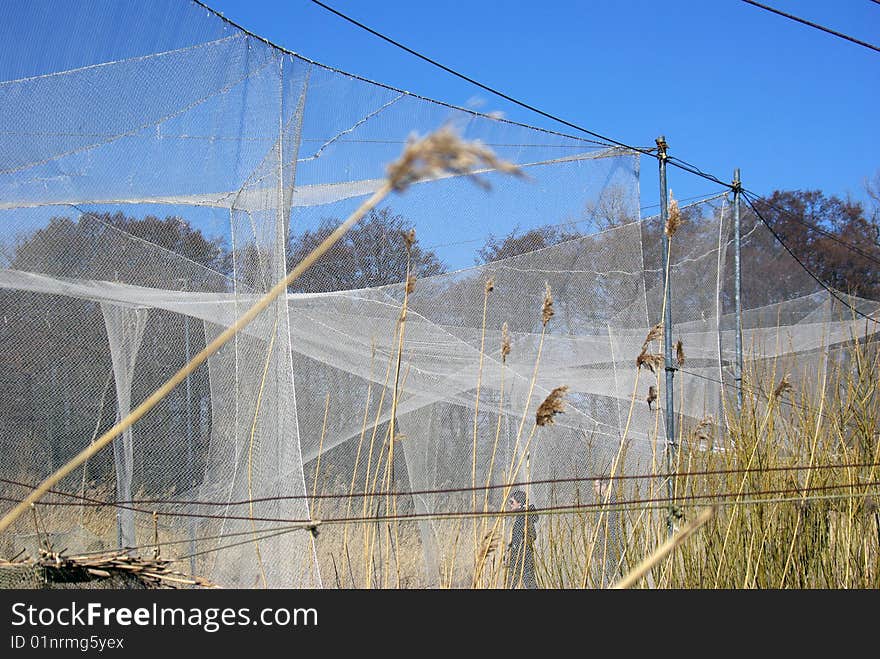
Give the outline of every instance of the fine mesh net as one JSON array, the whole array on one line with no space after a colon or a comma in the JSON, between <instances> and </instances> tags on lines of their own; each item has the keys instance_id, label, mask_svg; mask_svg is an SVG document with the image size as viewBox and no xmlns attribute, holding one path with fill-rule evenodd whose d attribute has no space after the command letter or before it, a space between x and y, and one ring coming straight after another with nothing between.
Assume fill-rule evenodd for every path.
<instances>
[{"instance_id":1,"label":"fine mesh net","mask_svg":"<svg viewBox=\"0 0 880 659\"><path fill-rule=\"evenodd\" d=\"M242 33L193 3L167 0L138 3L93 1L62 6L17 2L0 32L7 47L0 57L0 351L2 386L0 475L4 510L137 406L271 288L325 234L382 185L387 164L399 157L408 137L451 124L466 140L479 140L525 171L527 181L484 170L488 192L462 176L442 176L389 198L276 301L113 443L58 484L38 523L52 528L55 544L79 551L163 546L193 571L227 587L271 587L472 585L478 571L470 557L494 521L453 516L502 508L505 483L529 481L529 501L540 509L596 502L590 476L662 471L665 449L661 377L635 364L650 329L662 319L663 279L660 218L639 216L639 159L634 153L441 105L320 66ZM682 208L684 222L672 239L670 270L674 335L687 354L676 375L676 411L684 431L702 423L718 439L734 379L733 216L728 199L717 197ZM754 216L743 212L743 344L752 366L796 354L801 365L823 368L833 347L874 331L800 268ZM399 229L412 226L419 240L410 255L432 250L443 261L418 260L413 291L407 292L407 251ZM547 425L535 425L537 407L560 386L567 387L564 412ZM11 556L33 532L33 520L21 518L3 541ZM475 258L460 245L499 236L519 237ZM288 527L308 520L338 520L309 532ZM877 311L874 301L844 297L864 314ZM549 288L554 314L544 326L541 309ZM610 515L605 535L618 542L617 515ZM131 502L115 508L81 505L85 501ZM539 548L553 524L538 525ZM651 386L661 393L656 403L646 403ZM584 538L572 541L572 556L584 548ZM617 498L636 494L624 483Z\"/></svg>"}]
</instances>

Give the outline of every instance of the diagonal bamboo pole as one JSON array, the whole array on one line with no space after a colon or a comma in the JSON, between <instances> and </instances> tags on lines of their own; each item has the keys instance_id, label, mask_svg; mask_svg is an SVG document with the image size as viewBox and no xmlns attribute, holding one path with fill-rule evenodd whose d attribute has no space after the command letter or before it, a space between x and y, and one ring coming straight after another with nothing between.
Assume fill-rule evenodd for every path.
<instances>
[{"instance_id":1,"label":"diagonal bamboo pole","mask_svg":"<svg viewBox=\"0 0 880 659\"><path fill-rule=\"evenodd\" d=\"M711 520L715 512L715 508L710 506L702 510L698 516L669 538L648 557L628 574L614 585L611 589L625 589L632 586L637 582L674 549L701 527Z\"/></svg>"}]
</instances>

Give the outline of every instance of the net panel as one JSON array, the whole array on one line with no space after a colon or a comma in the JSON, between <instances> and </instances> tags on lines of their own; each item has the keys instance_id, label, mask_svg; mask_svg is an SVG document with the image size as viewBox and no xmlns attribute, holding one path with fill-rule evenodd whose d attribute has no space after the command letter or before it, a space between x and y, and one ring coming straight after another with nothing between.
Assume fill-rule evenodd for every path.
<instances>
[{"instance_id":1,"label":"net panel","mask_svg":"<svg viewBox=\"0 0 880 659\"><path fill-rule=\"evenodd\" d=\"M274 303L113 444L60 483L52 501L134 501L119 507L47 507L44 522L70 550L147 549L159 538L194 572L227 587L268 587L473 585L481 571L472 557L496 518L443 519L443 515L499 511L509 482L520 481L537 507L594 504L591 477L663 471L665 444L661 369L636 368L638 354L661 352L646 336L662 316L664 282L659 218L639 218L639 154L442 105L323 67L243 34L195 4L163 0L149 5L93 0L50 10L36 3L12 3L0 64L0 293L3 303L0 349L4 395L0 411L4 509L127 414L273 286L317 241L383 184L387 164L397 158L409 137L448 125L524 169L525 181L489 171L479 173L489 191L460 176L441 176L388 199ZM671 241L670 274L674 336L684 349L676 377L676 412L684 439L700 424L719 442L731 391L734 349L732 212L728 200L718 197L683 208L683 224ZM754 366L790 356L822 369L832 348L871 331L794 263L755 216L743 214L744 346ZM536 426L538 407L561 386L567 387L563 414ZM22 518L3 541L11 556L34 528ZM313 534L283 528L315 519L352 519ZM635 479L615 486L619 499L652 494ZM575 562L592 541L575 533L569 549ZM562 522L549 519L537 528L539 547ZM605 537L621 537L619 516L607 519ZM419 240L408 252L401 233L412 226ZM874 301L845 298L866 313L877 310ZM604 564L594 577L607 584L615 571ZM61 45L39 50L27 34ZM549 289L554 316L541 318ZM89 31L104 36L74 49Z\"/></svg>"}]
</instances>

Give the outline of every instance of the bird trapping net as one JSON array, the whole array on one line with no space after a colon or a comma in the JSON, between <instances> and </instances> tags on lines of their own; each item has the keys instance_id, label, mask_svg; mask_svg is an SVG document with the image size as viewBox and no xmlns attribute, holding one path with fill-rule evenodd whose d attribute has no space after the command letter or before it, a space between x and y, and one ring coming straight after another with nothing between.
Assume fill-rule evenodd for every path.
<instances>
[{"instance_id":1,"label":"bird trapping net","mask_svg":"<svg viewBox=\"0 0 880 659\"><path fill-rule=\"evenodd\" d=\"M522 180L486 166L479 174L488 191L455 173L432 177L390 197L253 321L129 429L57 485L38 516L20 518L2 541L11 556L34 543L34 525L50 528L55 549L154 551L157 545L215 583L236 587L470 584L475 563L452 568L460 542L477 544L492 523L453 515L500 510L508 482L527 482L530 502L541 509L596 501L586 477L662 470L664 456L662 366L652 360L662 343L645 339L661 318L664 282L659 218L639 216L639 154L439 104L312 63L242 32L196 4L181 0L144 3L92 0L59 4L12 2L6 9L0 58L0 379L0 476L4 510L129 413L280 280L328 228L340 223L385 182L386 166L400 156L409 136L452 125L465 140L478 140L527 174ZM684 347L676 376L676 410L682 427L712 427L703 437L720 437L734 359L732 208L720 197L682 208L683 224L670 241L673 335ZM834 346L871 331L797 265L753 216L743 213L744 345L752 365L790 354L820 369ZM492 255L461 251L469 239L509 236ZM538 410L558 387L566 387L561 409ZM846 298L865 313L877 310L871 301ZM408 246L399 228L416 228L416 243ZM291 527L314 520L332 522L304 530ZM432 250L448 267L425 257Z\"/></svg>"}]
</instances>

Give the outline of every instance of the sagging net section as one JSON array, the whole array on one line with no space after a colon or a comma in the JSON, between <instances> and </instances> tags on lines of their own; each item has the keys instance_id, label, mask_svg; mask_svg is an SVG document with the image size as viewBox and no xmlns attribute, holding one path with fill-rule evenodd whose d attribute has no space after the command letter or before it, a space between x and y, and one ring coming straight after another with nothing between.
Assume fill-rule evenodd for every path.
<instances>
[{"instance_id":1,"label":"sagging net section","mask_svg":"<svg viewBox=\"0 0 880 659\"><path fill-rule=\"evenodd\" d=\"M160 550L218 585L234 587L401 587L493 585L512 523L498 515L515 481L539 511L597 503L592 477L662 472L665 456L662 366L636 366L637 356L660 353L660 342L645 339L661 318L664 282L659 219L639 217L639 154L439 104L315 64L242 33L194 3L166 0L148 4L93 0L62 7L16 2L4 27L0 75L0 354L3 395L0 405L0 510L5 510L127 414L240 316L385 180L385 167L399 156L409 136L451 125L467 140L479 140L528 175L523 181L489 169L480 174L489 191L458 175L431 179L391 197L258 317L104 451L78 468L1 538L0 551L12 557L49 539L57 551ZM670 273L674 334L684 351L676 373L676 412L684 438L696 427L702 450L724 448L724 414L730 403L734 350L732 210L726 197L683 207L684 223L671 240ZM823 368L833 347L874 331L801 269L754 216L743 214L744 344L752 366L796 355L800 363ZM574 529L583 514L546 516L536 527L537 554L551 533L568 534L568 554L554 559L577 565L597 539ZM563 411L538 425L536 411L559 387L565 387ZM621 567L611 551L588 583L607 584ZM618 499L651 496L637 480L619 482ZM624 531L611 513L603 535L616 543ZM872 313L877 304L848 297L847 304ZM412 226L418 242L408 247L401 233Z\"/></svg>"}]
</instances>

